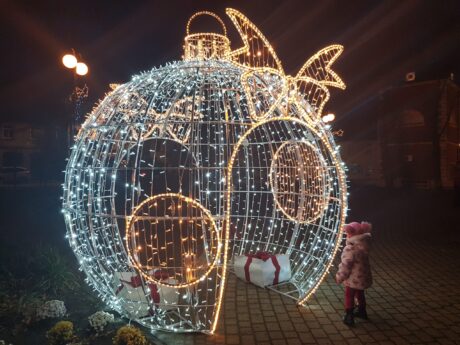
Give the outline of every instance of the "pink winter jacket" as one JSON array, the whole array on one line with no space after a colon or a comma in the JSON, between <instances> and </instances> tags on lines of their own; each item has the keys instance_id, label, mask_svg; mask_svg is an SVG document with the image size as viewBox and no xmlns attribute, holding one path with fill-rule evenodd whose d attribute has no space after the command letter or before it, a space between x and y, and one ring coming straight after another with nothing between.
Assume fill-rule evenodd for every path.
<instances>
[{"instance_id":1,"label":"pink winter jacket","mask_svg":"<svg viewBox=\"0 0 460 345\"><path fill-rule=\"evenodd\" d=\"M371 238L371 233L363 233L365 234L356 235L351 237L346 240L346 245L342 253L339 269L336 275L336 279L337 283L344 283L344 285L355 289L363 290L369 288L372 284L372 278L369 261L369 253Z\"/></svg>"}]
</instances>

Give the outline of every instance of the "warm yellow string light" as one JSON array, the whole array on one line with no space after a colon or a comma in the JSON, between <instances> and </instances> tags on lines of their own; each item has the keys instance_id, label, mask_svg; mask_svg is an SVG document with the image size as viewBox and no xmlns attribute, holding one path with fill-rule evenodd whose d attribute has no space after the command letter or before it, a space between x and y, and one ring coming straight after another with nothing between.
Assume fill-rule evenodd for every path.
<instances>
[{"instance_id":1,"label":"warm yellow string light","mask_svg":"<svg viewBox=\"0 0 460 345\"><path fill-rule=\"evenodd\" d=\"M159 194L148 198L141 203L133 210L132 215L126 218L126 224L127 234L125 239L127 251L132 265L137 268L138 272L148 281L152 281L156 284L176 288L176 289L188 287L196 284L201 280L205 279L215 267L221 252L222 244L217 227L212 216L208 210L195 200L179 194L173 193L167 193L163 194ZM165 282L160 279L155 279L151 273L145 270L132 253L130 240L134 223L138 220L146 217L143 213L139 214L143 207L150 204L154 205L157 201L163 199L176 199L180 201L183 201L200 210L204 215L203 219L210 222L211 225L210 232L216 236L217 241L217 245L209 250L211 252L215 250L216 252L213 260L206 271L199 278L183 283L172 284ZM157 217L148 215L147 218L155 222L156 218ZM193 221L197 221L195 217Z\"/></svg>"},{"instance_id":2,"label":"warm yellow string light","mask_svg":"<svg viewBox=\"0 0 460 345\"><path fill-rule=\"evenodd\" d=\"M277 149L270 167L270 184L272 187L275 202L279 208L287 218L300 223L313 223L322 213L329 194L329 182L323 177L328 175L325 160L315 152L312 144L304 141L302 142L286 142ZM290 161L288 168L292 170L293 167L297 168L299 164L304 165L309 157L315 160L313 167L316 168L312 175L305 179L299 178L297 174L288 176L288 181L286 181L277 176L277 170L286 167L286 162L277 162L285 158L285 148L300 151L300 157L296 157ZM288 182L292 179L300 179L302 184L301 190L303 199L303 206L298 206L304 209L299 214L299 210L288 205L285 199L294 197L295 190L291 188ZM312 184L312 179L321 179L320 183L316 186ZM310 203L317 199L312 210L304 205L310 206ZM307 170L302 166L302 171ZM319 195L314 197L312 201L312 196Z\"/></svg>"}]
</instances>

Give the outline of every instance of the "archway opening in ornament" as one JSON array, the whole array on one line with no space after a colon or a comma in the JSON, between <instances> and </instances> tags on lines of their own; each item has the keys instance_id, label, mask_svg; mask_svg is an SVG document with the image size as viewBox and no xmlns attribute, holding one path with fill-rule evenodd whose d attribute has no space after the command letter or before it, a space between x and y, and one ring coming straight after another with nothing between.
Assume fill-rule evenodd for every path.
<instances>
[{"instance_id":1,"label":"archway opening in ornament","mask_svg":"<svg viewBox=\"0 0 460 345\"><path fill-rule=\"evenodd\" d=\"M339 240L339 225L344 215L345 202L342 188L344 183L340 163L331 145L331 139L319 128L296 119L275 119L264 121L247 132L241 140L232 160L232 200L230 208L230 225L232 257L234 271L241 279L251 280L250 266L244 256L256 256L260 252L275 255L284 255L289 258L284 263L290 271L283 281L256 282L256 285L265 286L300 301L313 291L323 278L329 268ZM282 256L278 259L286 259Z\"/></svg>"}]
</instances>

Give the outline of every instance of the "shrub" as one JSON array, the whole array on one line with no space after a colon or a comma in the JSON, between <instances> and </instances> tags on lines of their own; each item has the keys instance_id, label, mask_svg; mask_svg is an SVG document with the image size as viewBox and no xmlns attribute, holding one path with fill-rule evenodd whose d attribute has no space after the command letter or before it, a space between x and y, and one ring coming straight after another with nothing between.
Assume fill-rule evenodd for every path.
<instances>
[{"instance_id":1,"label":"shrub","mask_svg":"<svg viewBox=\"0 0 460 345\"><path fill-rule=\"evenodd\" d=\"M69 258L53 247L42 247L37 248L36 258L33 265L36 267L36 276L39 280L37 286L37 290L42 291L48 295L55 297L59 296L70 291L77 291L80 287L79 278L72 263Z\"/></svg>"},{"instance_id":2,"label":"shrub","mask_svg":"<svg viewBox=\"0 0 460 345\"><path fill-rule=\"evenodd\" d=\"M73 323L69 321L59 321L47 332L46 336L48 340L48 345L64 345L70 342L74 339L73 327Z\"/></svg>"},{"instance_id":3,"label":"shrub","mask_svg":"<svg viewBox=\"0 0 460 345\"><path fill-rule=\"evenodd\" d=\"M113 339L113 345L147 345L147 340L139 329L135 327L131 326L124 326L119 328L116 335Z\"/></svg>"}]
</instances>

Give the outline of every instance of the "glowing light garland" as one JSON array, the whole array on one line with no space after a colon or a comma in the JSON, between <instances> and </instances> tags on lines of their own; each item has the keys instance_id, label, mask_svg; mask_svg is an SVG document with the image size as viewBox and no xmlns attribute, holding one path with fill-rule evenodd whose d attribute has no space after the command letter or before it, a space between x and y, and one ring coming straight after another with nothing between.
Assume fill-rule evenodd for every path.
<instances>
[{"instance_id":1,"label":"glowing light garland","mask_svg":"<svg viewBox=\"0 0 460 345\"><path fill-rule=\"evenodd\" d=\"M285 216L295 222L306 223L314 222L321 215L327 202L328 194L330 189L329 182L329 176L326 164L313 145L308 142L294 142L288 141L281 145L277 150L273 158L270 168L270 182L276 203Z\"/></svg>"},{"instance_id":2,"label":"glowing light garland","mask_svg":"<svg viewBox=\"0 0 460 345\"><path fill-rule=\"evenodd\" d=\"M195 200L179 194L168 193L156 195L145 200L134 209L132 215L126 218L126 228L128 232L126 239L126 246L128 250L128 257L132 260L132 264L145 279L159 285L172 286L176 288L181 288L196 284L205 278L213 269L220 254L222 246L212 215ZM175 284L161 282L163 281L155 277L153 270L159 271L161 276L174 277ZM201 256L202 263L197 263ZM197 277L196 273L202 271Z\"/></svg>"},{"instance_id":3,"label":"glowing light garland","mask_svg":"<svg viewBox=\"0 0 460 345\"><path fill-rule=\"evenodd\" d=\"M112 90L88 117L79 132L68 163L64 185L63 210L68 230L67 236L89 283L113 309L150 328L180 332L199 331L211 334L215 331L224 294L227 271L233 256L264 251L288 254L291 262L293 297L301 304L305 303L326 275L338 248L347 208L346 179L339 152L328 126L321 119L322 110L330 96L327 87L346 87L330 67L344 49L341 45L334 45L321 50L306 62L296 77L287 76L278 57L266 38L249 20L236 10L228 9L227 13L241 36L244 46L231 52L224 22L212 12L200 12L191 17L187 25L183 60L133 77L129 83L112 86ZM221 24L223 33L190 33L191 22L201 15L213 16Z\"/></svg>"}]
</instances>

